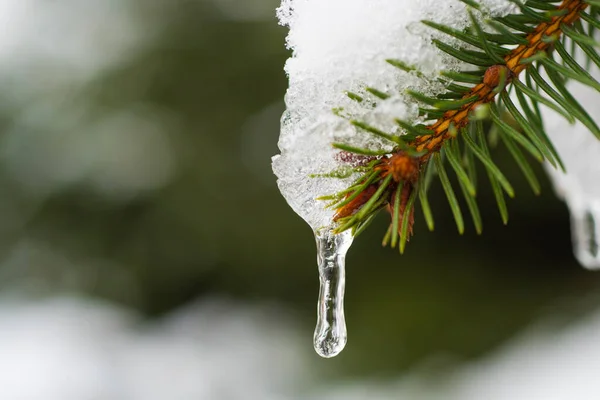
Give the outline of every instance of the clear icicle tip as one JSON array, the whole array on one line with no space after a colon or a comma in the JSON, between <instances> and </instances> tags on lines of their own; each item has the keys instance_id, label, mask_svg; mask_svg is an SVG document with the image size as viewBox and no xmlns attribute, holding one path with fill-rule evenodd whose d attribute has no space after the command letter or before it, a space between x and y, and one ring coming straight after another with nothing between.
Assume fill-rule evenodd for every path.
<instances>
[{"instance_id":1,"label":"clear icicle tip","mask_svg":"<svg viewBox=\"0 0 600 400\"><path fill-rule=\"evenodd\" d=\"M317 323L314 335L314 349L321 357L330 358L339 354L345 346L347 341L347 333L344 312L345 266L345 256L353 241L353 237L350 231L334 234L331 228L324 228L315 231L315 236L317 248L317 258L320 286L317 308Z\"/></svg>"}]
</instances>

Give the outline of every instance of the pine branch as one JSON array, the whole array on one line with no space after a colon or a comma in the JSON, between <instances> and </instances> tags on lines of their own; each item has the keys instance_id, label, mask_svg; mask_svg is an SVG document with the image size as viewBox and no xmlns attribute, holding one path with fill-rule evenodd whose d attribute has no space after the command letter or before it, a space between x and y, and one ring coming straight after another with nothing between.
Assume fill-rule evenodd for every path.
<instances>
[{"instance_id":1,"label":"pine branch","mask_svg":"<svg viewBox=\"0 0 600 400\"><path fill-rule=\"evenodd\" d=\"M557 7L554 1L531 0L518 4L520 13L499 18L487 18L480 5L472 0L461 0L469 6L470 28L460 31L429 21L422 21L425 25L463 42L465 47L452 46L438 39L432 40L437 48L455 58L479 68L474 71L442 71L439 78L446 86L447 92L434 97L415 91L405 92L420 104L420 116L437 120L430 125L414 124L401 120L396 121L406 135L398 136L382 131L362 121L349 121L357 128L390 142L394 148L390 153L357 148L341 143L333 144L337 148L371 163L354 172L360 176L348 189L326 198L334 200L328 205L335 210L336 234L351 228L357 235L370 223L377 212L386 208L393 218L383 244L399 245L401 253L413 230L415 201L418 196L429 229L433 229L434 223L426 193L433 175L430 165L432 160L447 197L460 234L464 231L464 221L455 193L444 167L446 160L456 175L477 232L482 232L482 223L476 200L475 158L484 165L504 223L509 220L504 195L515 196L512 186L493 161L483 129L482 119L489 120L536 194L540 192L540 186L522 150L531 155L539 162L546 160L556 167L562 167L561 161L544 130L538 105L543 104L572 122L578 120L600 139L600 128L564 86L567 80L576 80L599 91L600 85L573 57L576 44L590 60L600 66L593 34L600 26L595 0L563 0ZM391 65L424 79L423 74L400 60L387 60ZM367 88L370 94L382 99L390 96L374 88ZM568 50L560 40L567 36L575 46ZM363 102L363 96L355 93L347 93L352 100ZM511 115L517 127L504 121L503 114ZM484 20L487 29L479 23Z\"/></svg>"}]
</instances>

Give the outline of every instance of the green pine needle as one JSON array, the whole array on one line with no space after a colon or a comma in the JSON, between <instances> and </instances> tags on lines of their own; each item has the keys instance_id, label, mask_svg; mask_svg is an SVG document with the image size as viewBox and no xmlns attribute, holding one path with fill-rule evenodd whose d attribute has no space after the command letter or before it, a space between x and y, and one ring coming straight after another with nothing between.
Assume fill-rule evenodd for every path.
<instances>
[{"instance_id":1,"label":"green pine needle","mask_svg":"<svg viewBox=\"0 0 600 400\"><path fill-rule=\"evenodd\" d=\"M453 214L454 216L459 234L464 234L464 222L460 208L453 189L449 179L445 171L441 157L439 153L433 155L435 166Z\"/></svg>"},{"instance_id":2,"label":"green pine needle","mask_svg":"<svg viewBox=\"0 0 600 400\"><path fill-rule=\"evenodd\" d=\"M470 147L474 154L483 164L486 168L495 178L510 197L514 197L514 190L508 181L501 172L491 159L488 152L484 149L480 148L471 137L470 135L461 135L464 139L466 144ZM478 125L482 122L478 121Z\"/></svg>"},{"instance_id":3,"label":"green pine needle","mask_svg":"<svg viewBox=\"0 0 600 400\"><path fill-rule=\"evenodd\" d=\"M398 233L399 215L401 203L401 193L403 188L403 184L399 183L397 186L394 197L394 202L392 220L391 247L393 248L397 245Z\"/></svg>"},{"instance_id":4,"label":"green pine needle","mask_svg":"<svg viewBox=\"0 0 600 400\"><path fill-rule=\"evenodd\" d=\"M409 238L409 224L411 211L414 205L418 190L413 189L406 205L402 220L401 232L400 237L400 243L399 250L400 254L403 254L405 250L406 244Z\"/></svg>"},{"instance_id":5,"label":"green pine needle","mask_svg":"<svg viewBox=\"0 0 600 400\"><path fill-rule=\"evenodd\" d=\"M421 80L444 85L446 90L434 95L414 90L396 94L366 86L360 93L346 92L348 99L360 103L368 99L368 107L375 106L376 101L405 94L413 98L419 106L416 121L395 119L402 134L385 131L349 115L341 107L335 110L336 114L345 118L363 134L372 135L389 142L391 151L375 150L346 143L332 143L334 148L360 156L373 158L365 165L353 166L314 176L322 178L348 178L361 175L344 190L318 198L328 202L327 206L338 211L336 234L350 228L355 236L364 231L381 209L388 208L392 220L382 242L404 253L411 228L410 220L417 197L428 229L434 230L434 218L428 198L428 190L435 177L439 178L459 233L464 233L464 219L456 194L445 169L446 160L454 172L477 233L481 233L483 228L481 214L477 204L477 173L475 159L483 164L503 223L508 223L508 209L505 196L515 197L514 189L492 158L490 147L501 141L536 196L541 192L541 185L530 163L532 157L537 162L547 161L558 169L563 167L558 153L546 132L541 107L545 106L565 118L569 123L580 122L600 140L600 129L595 121L572 95L566 85L567 81L576 81L600 92L600 82L588 72L590 64L600 65L599 43L593 38L600 26L598 9L600 0L586 0L587 11L558 5L558 1L543 0L511 1L518 6L518 13L501 17L490 17L477 0L459 0L468 5L469 28L461 30L428 20L421 21L425 25L453 41L448 43L438 37L431 41L442 52L470 66L461 71L441 71L439 77L426 76L414 66L398 59L384 60L390 65ZM554 23L556 18L563 22L559 30L546 28ZM402 192L411 189L407 204L403 204ZM528 50L524 58L516 49L524 47ZM490 132L484 132L484 126L491 126ZM579 56L586 59L579 63Z\"/></svg>"}]
</instances>

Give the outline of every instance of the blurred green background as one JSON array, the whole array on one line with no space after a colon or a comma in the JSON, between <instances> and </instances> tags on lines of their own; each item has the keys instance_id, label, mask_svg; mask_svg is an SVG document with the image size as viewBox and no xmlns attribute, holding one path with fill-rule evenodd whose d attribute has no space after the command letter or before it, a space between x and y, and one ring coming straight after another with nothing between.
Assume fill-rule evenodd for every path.
<instances>
[{"instance_id":1,"label":"blurred green background","mask_svg":"<svg viewBox=\"0 0 600 400\"><path fill-rule=\"evenodd\" d=\"M571 255L568 210L554 195L541 167L536 170L545 183L542 196L536 197L501 147L496 154L518 195L509 201L510 223L503 227L487 182L478 198L484 221L484 235L478 236L471 230L459 237L441 188L435 185L431 196L436 223L435 233L428 232L418 210L415 234L404 257L379 245L389 218L385 214L355 243L348 255L346 314L349 332L348 347L338 358L324 362L312 352L312 339L318 284L313 237L309 227L289 208L278 191L269 158L277 153L279 123L287 81L282 68L289 53L285 48L286 29L278 26L274 14L277 0L232 1L202 0L128 1L128 14L143 27L137 41L114 62L77 80L58 63L2 64L0 126L3 131L0 171L0 288L6 293L17 292L39 297L57 293L84 293L133 307L153 319L195 299L218 294L251 303L282 303L300 323L305 350L320 367L337 376L383 375L405 371L428 357L440 355L456 360L469 360L491 350L540 317L576 318L599 304L600 275L583 270ZM122 28L108 16L91 37ZM101 59L110 44L102 44L91 51Z\"/></svg>"}]
</instances>

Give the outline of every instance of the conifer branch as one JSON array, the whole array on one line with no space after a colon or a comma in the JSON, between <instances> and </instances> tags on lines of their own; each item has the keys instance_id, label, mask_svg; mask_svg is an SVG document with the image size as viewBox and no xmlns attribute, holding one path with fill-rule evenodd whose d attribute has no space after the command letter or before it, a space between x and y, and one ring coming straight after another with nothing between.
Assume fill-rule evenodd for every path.
<instances>
[{"instance_id":1,"label":"conifer branch","mask_svg":"<svg viewBox=\"0 0 600 400\"><path fill-rule=\"evenodd\" d=\"M446 160L456 175L477 232L482 232L482 223L476 200L475 159L485 166L504 224L509 219L503 193L513 198L514 189L492 159L483 129L483 119L489 120L536 194L540 192L540 186L522 149L539 161L546 160L556 167L562 166L559 156L545 133L538 105L543 104L572 122L578 120L600 139L600 128L564 86L567 80L575 80L600 91L600 84L572 57L576 44L592 63L600 64L600 57L593 34L600 26L595 0L564 0L556 6L553 0L531 0L518 4L520 13L497 18L488 18L480 5L472 0L460 0L468 5L471 27L461 31L429 21L422 21L427 26L459 40L465 46L458 48L435 38L432 43L441 51L478 68L467 71L442 71L439 79L445 83L447 91L433 98L415 90L405 92L420 104L420 117L436 121L427 125L396 120L405 135L399 136L384 132L362 121L349 121L358 129L388 141L395 148L388 153L336 143L335 147L359 160L359 177L348 189L326 198L335 199L328 206L336 210L337 234L350 228L357 235L370 223L377 212L386 207L393 219L383 244L399 245L401 253L413 230L414 216L413 206L418 196L428 227L433 230L434 222L426 195L434 169L442 184L460 233L464 231L463 217L453 188L444 167ZM389 64L425 79L423 74L401 60L386 60ZM390 95L369 87L366 92L382 100ZM352 100L362 102L364 98L361 94L346 93ZM569 51L563 44L566 37L574 44ZM516 125L505 121L505 114L511 115ZM562 62L555 60L556 53ZM482 19L488 28L480 24Z\"/></svg>"}]
</instances>

